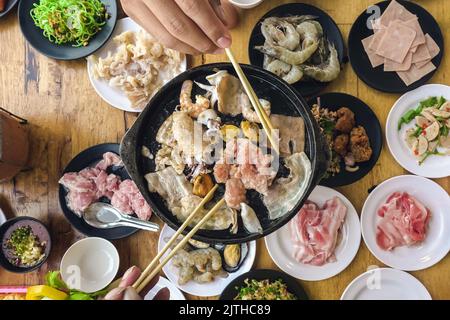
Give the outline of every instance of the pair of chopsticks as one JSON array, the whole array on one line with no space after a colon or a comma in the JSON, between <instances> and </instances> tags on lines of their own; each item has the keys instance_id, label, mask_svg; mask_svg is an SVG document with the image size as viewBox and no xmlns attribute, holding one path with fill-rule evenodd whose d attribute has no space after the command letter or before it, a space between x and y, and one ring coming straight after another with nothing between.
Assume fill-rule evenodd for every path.
<instances>
[{"instance_id":1,"label":"pair of chopsticks","mask_svg":"<svg viewBox=\"0 0 450 320\"><path fill-rule=\"evenodd\" d=\"M207 221L212 215L224 205L225 201L223 198L214 205L214 206L197 224L171 251L161 262L157 267L156 265L159 260L167 251L178 238L179 236L190 223L198 212L202 209L205 204L210 201L218 187L217 183L208 193L199 204L192 212L176 232L170 239L164 247L153 259L133 285L133 286L139 294L161 270L168 261L182 248Z\"/></svg>"},{"instance_id":2,"label":"pair of chopsticks","mask_svg":"<svg viewBox=\"0 0 450 320\"><path fill-rule=\"evenodd\" d=\"M255 92L249 82L242 69L240 65L236 60L233 54L229 48L226 48L225 51L237 74L252 105L256 112L266 134L273 148L278 149L278 141L275 141L273 135L272 137L272 132L274 129L269 117L263 108Z\"/></svg>"}]
</instances>

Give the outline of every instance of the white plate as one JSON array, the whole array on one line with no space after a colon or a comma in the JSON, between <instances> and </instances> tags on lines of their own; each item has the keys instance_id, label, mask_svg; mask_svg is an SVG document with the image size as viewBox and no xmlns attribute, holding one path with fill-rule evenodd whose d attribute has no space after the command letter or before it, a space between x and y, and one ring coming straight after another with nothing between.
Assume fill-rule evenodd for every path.
<instances>
[{"instance_id":1,"label":"white plate","mask_svg":"<svg viewBox=\"0 0 450 320\"><path fill-rule=\"evenodd\" d=\"M403 271L387 268L377 268L366 272L354 279L347 287L341 297L341 300L431 300L431 296L423 284L410 274Z\"/></svg>"},{"instance_id":2,"label":"white plate","mask_svg":"<svg viewBox=\"0 0 450 320\"><path fill-rule=\"evenodd\" d=\"M170 292L170 300L186 300L186 299L180 290L171 282L165 278L160 276L159 279L158 283L148 292L144 299L145 300L152 300L157 293L162 289L164 288L168 288Z\"/></svg>"},{"instance_id":3,"label":"white plate","mask_svg":"<svg viewBox=\"0 0 450 320\"><path fill-rule=\"evenodd\" d=\"M420 165L406 144L404 139L405 133L408 128L414 127L414 121L402 126L401 130L398 132L398 122L402 115L409 110L417 107L420 101L424 100L432 96L442 96L450 101L450 87L445 85L437 84L428 84L420 87L401 96L396 102L389 113L386 124L386 137L388 146L391 153L397 162L406 170L417 175L430 178L440 178L450 176L450 156L430 156Z\"/></svg>"},{"instance_id":4,"label":"white plate","mask_svg":"<svg viewBox=\"0 0 450 320\"><path fill-rule=\"evenodd\" d=\"M314 202L321 207L322 207L326 201L336 196L340 198L347 207L347 214L341 230L341 240L335 250L336 262L328 263L322 266L316 266L299 263L292 255L292 245L288 223L275 232L267 236L265 239L266 246L272 259L281 270L298 279L313 281L317 281L327 279L336 275L344 270L353 260L359 248L361 237L360 223L357 212L349 200L342 194L330 188L318 185L307 199Z\"/></svg>"},{"instance_id":5,"label":"white plate","mask_svg":"<svg viewBox=\"0 0 450 320\"><path fill-rule=\"evenodd\" d=\"M106 80L96 79L95 78L91 69L92 65L91 61L88 58L87 66L89 78L93 87L99 96L113 107L129 112L140 112L143 110L132 108L131 104L127 97L120 89L110 86ZM142 28L130 18L124 18L119 20L118 20L113 34L106 44L94 54L99 57L106 57L109 51L114 51L117 47L113 40L117 36L126 31L133 31L138 32ZM187 66L186 56L181 65L179 72L180 73L186 70ZM164 83L165 83L172 79L167 79Z\"/></svg>"},{"instance_id":6,"label":"white plate","mask_svg":"<svg viewBox=\"0 0 450 320\"><path fill-rule=\"evenodd\" d=\"M410 175L405 175L389 179L377 186L370 194L363 207L361 217L361 226L363 238L368 248L376 258L385 264L393 268L409 271L421 270L432 266L446 256L450 249L450 198L446 191L436 183L428 179L422 177ZM377 225L380 218L377 214L377 210L386 200L391 194L397 192L406 192L420 201L430 210L431 214L426 237L424 241L417 245L409 247L405 246L395 248L391 251L382 250L376 243L376 235Z\"/></svg>"},{"instance_id":7,"label":"white plate","mask_svg":"<svg viewBox=\"0 0 450 320\"><path fill-rule=\"evenodd\" d=\"M119 255L116 249L112 243L102 238L90 237L78 241L71 246L66 252L61 260L60 269L62 278L69 288L79 290L87 293L91 293L102 289L109 285L116 275L119 267Z\"/></svg>"},{"instance_id":8,"label":"white plate","mask_svg":"<svg viewBox=\"0 0 450 320\"><path fill-rule=\"evenodd\" d=\"M1 208L0 209L0 225L2 225L5 221L6 223L6 218Z\"/></svg>"},{"instance_id":9,"label":"white plate","mask_svg":"<svg viewBox=\"0 0 450 320\"><path fill-rule=\"evenodd\" d=\"M239 270L233 273L229 273L228 277L216 277L213 282L200 284L193 281L190 281L183 285L178 285L178 269L171 264L170 260L163 268L163 270L168 279L173 283L181 290L189 294L204 297L220 295L225 288L229 283L240 275L243 274L251 269L256 255L256 242L254 241L248 243L249 247L248 255ZM160 233L158 244L158 253L164 247L166 243L164 240L169 238L176 232L165 224ZM170 251L169 249L161 259L162 260Z\"/></svg>"}]
</instances>

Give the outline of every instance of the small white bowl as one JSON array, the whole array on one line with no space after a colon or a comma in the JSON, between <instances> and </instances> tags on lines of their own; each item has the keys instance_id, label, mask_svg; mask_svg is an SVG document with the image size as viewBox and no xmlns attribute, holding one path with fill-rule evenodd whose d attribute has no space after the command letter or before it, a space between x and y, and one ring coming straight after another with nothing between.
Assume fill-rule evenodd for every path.
<instances>
[{"instance_id":1,"label":"small white bowl","mask_svg":"<svg viewBox=\"0 0 450 320\"><path fill-rule=\"evenodd\" d=\"M119 267L119 255L116 249L112 243L102 238L90 237L81 240L73 244L66 252L61 260L60 269L62 278L69 288L79 290L88 293L99 291L109 285L116 275Z\"/></svg>"},{"instance_id":2,"label":"small white bowl","mask_svg":"<svg viewBox=\"0 0 450 320\"><path fill-rule=\"evenodd\" d=\"M250 9L255 7L262 3L265 0L229 0L229 2L235 6L239 7L243 9Z\"/></svg>"}]
</instances>

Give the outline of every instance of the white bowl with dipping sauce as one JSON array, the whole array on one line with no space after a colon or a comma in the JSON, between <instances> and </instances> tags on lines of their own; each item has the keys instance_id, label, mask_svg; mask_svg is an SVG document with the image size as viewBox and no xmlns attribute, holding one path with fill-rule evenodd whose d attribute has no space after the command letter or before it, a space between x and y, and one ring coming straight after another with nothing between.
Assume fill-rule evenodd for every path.
<instances>
[{"instance_id":1,"label":"white bowl with dipping sauce","mask_svg":"<svg viewBox=\"0 0 450 320\"><path fill-rule=\"evenodd\" d=\"M62 278L69 288L79 290L83 292L90 293L98 291L110 284L117 274L119 266L119 255L117 250L112 243L102 238L90 237L81 240L73 244L66 252L61 260L60 269Z\"/></svg>"},{"instance_id":2,"label":"white bowl with dipping sauce","mask_svg":"<svg viewBox=\"0 0 450 320\"><path fill-rule=\"evenodd\" d=\"M239 7L243 9L250 9L255 7L262 3L265 0L229 0L229 2L235 6Z\"/></svg>"}]
</instances>

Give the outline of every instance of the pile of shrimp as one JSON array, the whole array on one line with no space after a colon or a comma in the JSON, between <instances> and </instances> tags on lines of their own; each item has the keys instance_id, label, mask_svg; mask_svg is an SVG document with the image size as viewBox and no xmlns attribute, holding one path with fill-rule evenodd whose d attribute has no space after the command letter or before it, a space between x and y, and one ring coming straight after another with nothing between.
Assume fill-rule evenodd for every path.
<instances>
[{"instance_id":1,"label":"pile of shrimp","mask_svg":"<svg viewBox=\"0 0 450 320\"><path fill-rule=\"evenodd\" d=\"M261 51L264 55L264 61L263 68L277 75L290 84L303 80L313 79L322 82L330 82L338 77L341 68L337 51L332 43L325 39L322 27L315 17L307 15L280 18L278 17L271 17L267 18L262 22L261 31L265 39L264 45L260 46L255 46L255 49Z\"/></svg>"}]
</instances>

